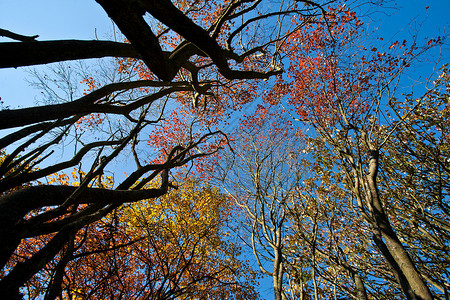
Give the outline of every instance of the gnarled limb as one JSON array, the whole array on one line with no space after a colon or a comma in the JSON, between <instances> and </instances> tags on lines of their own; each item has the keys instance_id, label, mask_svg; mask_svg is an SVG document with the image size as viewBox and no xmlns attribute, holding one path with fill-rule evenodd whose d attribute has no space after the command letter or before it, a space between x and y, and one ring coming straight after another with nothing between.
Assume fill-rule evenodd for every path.
<instances>
[{"instance_id":1,"label":"gnarled limb","mask_svg":"<svg viewBox=\"0 0 450 300\"><path fill-rule=\"evenodd\" d=\"M108 57L123 57L140 58L140 54L135 50L133 46L129 44L107 41L98 41L94 40L90 41L78 40L58 40L52 41L13 42L0 43L0 68L6 68L36 65L71 60Z\"/></svg>"}]
</instances>

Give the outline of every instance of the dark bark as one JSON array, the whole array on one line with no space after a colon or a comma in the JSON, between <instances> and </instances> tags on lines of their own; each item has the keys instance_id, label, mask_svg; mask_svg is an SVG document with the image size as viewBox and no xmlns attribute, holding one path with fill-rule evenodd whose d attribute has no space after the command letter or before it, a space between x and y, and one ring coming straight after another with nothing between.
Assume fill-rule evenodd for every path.
<instances>
[{"instance_id":1,"label":"dark bark","mask_svg":"<svg viewBox=\"0 0 450 300\"><path fill-rule=\"evenodd\" d=\"M142 56L142 58L152 72L153 72L161 79L167 81L171 81L176 74L183 63L191 56L195 54L202 56L207 56L211 58L221 74L228 79L254 79L258 78L263 79L281 73L283 70L273 70L266 72L232 70L228 64L228 59L243 59L238 55L228 50L222 49L216 40L209 35L208 31L199 26L189 19L186 15L173 5L171 1L165 0L148 2L139 0L130 1L116 0L111 1L97 0L97 1L114 21L127 38ZM169 57L164 55L159 44L150 28L142 16L145 12L149 13L155 18L185 38L188 43L181 44Z\"/></svg>"},{"instance_id":2,"label":"dark bark","mask_svg":"<svg viewBox=\"0 0 450 300\"><path fill-rule=\"evenodd\" d=\"M0 68L20 67L58 62L63 61L94 58L111 57L123 57L140 58L140 54L136 51L132 45L128 44L109 41L98 41L94 40L90 41L76 40L57 40L55 41L48 41L14 42L0 43Z\"/></svg>"},{"instance_id":3,"label":"dark bark","mask_svg":"<svg viewBox=\"0 0 450 300\"><path fill-rule=\"evenodd\" d=\"M58 226L56 235L41 249L29 259L16 265L0 282L0 292L4 295L17 295L20 287L49 262L58 253L77 231L83 227L100 219L125 202L131 202L161 196L167 192L168 184L168 170L163 172L163 179L160 188L144 190L132 190L122 191L90 188L84 189L78 197L78 203L94 203L95 209L89 214L85 214L62 226ZM2 241L1 254L6 256L0 257L0 261L7 261L12 253L7 253L9 249L17 247L17 240L21 238L24 233L22 217L26 212L35 207L42 207L46 204L57 205L62 203L76 191L77 187L57 186L39 186L22 189L9 194L1 198L0 207L0 237Z\"/></svg>"},{"instance_id":4,"label":"dark bark","mask_svg":"<svg viewBox=\"0 0 450 300\"><path fill-rule=\"evenodd\" d=\"M75 101L66 103L11 110L6 110L0 111L0 129L12 128L15 127L29 125L40 122L53 120L64 119L76 115L84 115L92 113L128 114L133 110L155 101L174 92L181 91L188 91L193 89L188 86L186 87L172 87L147 96L125 106L118 106L106 104L96 104L92 102L105 96L105 91L94 92L97 96L83 97Z\"/></svg>"},{"instance_id":5,"label":"dark bark","mask_svg":"<svg viewBox=\"0 0 450 300\"><path fill-rule=\"evenodd\" d=\"M40 123L26 127L9 134L2 138L0 138L0 149L10 145L11 144L35 133L48 132L50 129L71 124L77 121L81 116L75 116L75 117L61 121Z\"/></svg>"},{"instance_id":6,"label":"dark bark","mask_svg":"<svg viewBox=\"0 0 450 300\"><path fill-rule=\"evenodd\" d=\"M2 36L10 38L14 40L25 42L34 41L36 41L36 38L40 36L37 35L33 36L26 36L14 33L8 30L2 29L0 27L0 36Z\"/></svg>"},{"instance_id":7,"label":"dark bark","mask_svg":"<svg viewBox=\"0 0 450 300\"><path fill-rule=\"evenodd\" d=\"M63 249L64 253L61 259L57 264L54 271L48 288L45 295L44 300L52 300L57 299L57 297L61 296L63 280L64 279L65 269L67 265L73 257L74 247L74 242L75 236L72 236L67 244L67 246L64 250Z\"/></svg>"},{"instance_id":8,"label":"dark bark","mask_svg":"<svg viewBox=\"0 0 450 300\"><path fill-rule=\"evenodd\" d=\"M170 71L169 64L164 55L158 40L143 17L144 11L137 1L107 0L109 1L100 0L96 1L102 6L109 16L117 25L122 32L141 55L143 60L152 72L161 79L167 81L172 81L174 74ZM157 3L160 1L151 1L152 5Z\"/></svg>"},{"instance_id":9,"label":"dark bark","mask_svg":"<svg viewBox=\"0 0 450 300\"><path fill-rule=\"evenodd\" d=\"M10 193L0 199L0 240L2 241L0 262L4 265L22 238L37 234L38 231L54 232L58 230L64 222L45 223L40 226L30 228L23 223L23 218L28 212L42 207L62 205L77 189L77 187L65 186L35 186L21 189ZM141 190L111 190L95 188L87 188L82 191L75 201L76 204L101 204L100 207L107 205L120 205L123 203L134 202L145 199L154 198L163 195L167 189L167 185L160 188ZM64 209L61 214L67 213Z\"/></svg>"},{"instance_id":10,"label":"dark bark","mask_svg":"<svg viewBox=\"0 0 450 300\"><path fill-rule=\"evenodd\" d=\"M63 228L41 249L29 259L23 262L19 262L0 282L0 291L1 295L18 294L19 289L35 274L40 270L55 256L56 256L69 239L71 235L75 234L82 226L68 226Z\"/></svg>"},{"instance_id":11,"label":"dark bark","mask_svg":"<svg viewBox=\"0 0 450 300\"><path fill-rule=\"evenodd\" d=\"M0 182L0 192L5 192L11 189L22 185L28 182L33 181L46 176L70 167L72 167L79 163L86 154L91 150L95 148L100 147L120 145L124 141L102 141L88 144L82 148L69 160L51 165L45 168L30 172L24 172L19 174L15 176L3 178Z\"/></svg>"},{"instance_id":12,"label":"dark bark","mask_svg":"<svg viewBox=\"0 0 450 300\"><path fill-rule=\"evenodd\" d=\"M0 198L0 219L3 223L5 218L12 220L21 219L24 215L30 211L41 207L62 205L65 200L78 189L78 187L70 186L39 185L20 189L12 192ZM157 197L162 195L164 191L159 188L140 190L113 190L97 188L85 188L76 203L79 204L88 204L97 203L107 198L109 204L118 203L135 202L144 199Z\"/></svg>"}]
</instances>

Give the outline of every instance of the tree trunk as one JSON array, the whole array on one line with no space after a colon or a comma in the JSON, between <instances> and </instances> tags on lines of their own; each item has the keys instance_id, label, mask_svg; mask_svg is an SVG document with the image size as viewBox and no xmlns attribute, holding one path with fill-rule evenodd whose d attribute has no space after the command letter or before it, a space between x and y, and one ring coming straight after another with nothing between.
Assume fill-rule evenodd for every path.
<instances>
[{"instance_id":1,"label":"tree trunk","mask_svg":"<svg viewBox=\"0 0 450 300\"><path fill-rule=\"evenodd\" d=\"M432 300L433 298L429 289L418 272L415 266L404 247L398 238L394 230L391 226L387 216L384 211L379 194L376 179L379 166L379 150L372 150L369 165L369 173L366 178L369 192L366 197L371 214L374 229L381 231L381 236L386 242L387 249L399 268L402 274L406 279L410 287L405 292L405 287L402 287L408 298L411 299ZM390 260L384 255L387 260Z\"/></svg>"},{"instance_id":2,"label":"tree trunk","mask_svg":"<svg viewBox=\"0 0 450 300\"><path fill-rule=\"evenodd\" d=\"M356 286L356 295L358 300L367 300L367 295L364 283L362 279L359 274L356 274L352 277L354 277L354 281Z\"/></svg>"},{"instance_id":3,"label":"tree trunk","mask_svg":"<svg viewBox=\"0 0 450 300\"><path fill-rule=\"evenodd\" d=\"M284 300L282 287L283 285L283 271L284 273L283 266L281 249L280 247L276 247L274 253L275 254L274 261L273 273L272 274L273 280L273 284L275 300Z\"/></svg>"}]
</instances>

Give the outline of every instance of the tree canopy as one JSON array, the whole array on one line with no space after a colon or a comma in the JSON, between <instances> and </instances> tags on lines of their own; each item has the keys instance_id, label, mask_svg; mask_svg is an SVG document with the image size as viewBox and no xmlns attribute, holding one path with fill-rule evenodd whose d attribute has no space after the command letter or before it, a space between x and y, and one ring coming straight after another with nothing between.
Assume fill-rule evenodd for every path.
<instances>
[{"instance_id":1,"label":"tree canopy","mask_svg":"<svg viewBox=\"0 0 450 300\"><path fill-rule=\"evenodd\" d=\"M448 192L448 104L450 87L448 66L440 62L424 88L407 93L400 87L409 69L434 49L446 44L446 36L429 37L423 42L412 39L379 44L366 29L364 8L369 11L386 9L373 3L340 1L186 0L96 0L118 28L119 40L67 40L39 41L38 36L27 36L2 28L0 34L14 41L0 43L0 69L50 64L46 72L31 70L33 83L41 92L41 105L23 108L1 108L0 117L0 187L0 293L9 299L193 299L258 299L257 277L270 275L275 299L447 299L449 294L448 245L450 215ZM253 265L244 259L245 249L251 249Z\"/></svg>"}]
</instances>

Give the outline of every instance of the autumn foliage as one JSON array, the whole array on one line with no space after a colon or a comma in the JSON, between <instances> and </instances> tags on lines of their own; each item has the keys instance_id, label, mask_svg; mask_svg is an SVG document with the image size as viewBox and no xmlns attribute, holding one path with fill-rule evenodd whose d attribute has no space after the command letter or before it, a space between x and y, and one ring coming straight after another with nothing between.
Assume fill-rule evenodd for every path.
<instances>
[{"instance_id":1,"label":"autumn foliage","mask_svg":"<svg viewBox=\"0 0 450 300\"><path fill-rule=\"evenodd\" d=\"M322 1L186 1L96 0L118 27L116 41L41 41L2 29L0 33L18 42L0 44L0 68L55 63L42 74L34 71L35 84L41 91L41 106L0 110L0 128L9 130L0 140L0 293L12 299L259 299L259 291L272 293L276 300L297 299L445 299L450 294L448 261L449 235L448 170L449 69L445 64L422 86L406 93L402 88L411 66L446 42L445 37L401 39L387 42L370 30L363 10L382 9L364 2ZM258 279L268 276L272 286L258 290ZM96 62L71 64L67 60L98 58Z\"/></svg>"}]
</instances>

